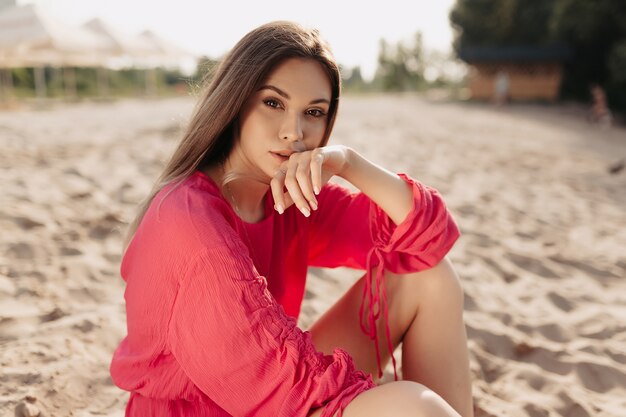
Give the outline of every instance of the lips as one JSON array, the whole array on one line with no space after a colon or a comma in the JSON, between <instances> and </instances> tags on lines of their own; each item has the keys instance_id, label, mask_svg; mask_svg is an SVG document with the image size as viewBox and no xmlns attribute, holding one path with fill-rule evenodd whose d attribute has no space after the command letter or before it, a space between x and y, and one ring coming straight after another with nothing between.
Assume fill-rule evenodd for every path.
<instances>
[{"instance_id":1,"label":"lips","mask_svg":"<svg viewBox=\"0 0 626 417\"><path fill-rule=\"evenodd\" d=\"M273 153L280 156L286 157L288 158L291 154L296 153L292 150L280 150L278 151L270 151Z\"/></svg>"},{"instance_id":2,"label":"lips","mask_svg":"<svg viewBox=\"0 0 626 417\"><path fill-rule=\"evenodd\" d=\"M281 150L279 151L270 151L270 152L275 159L282 163L288 160L289 160L289 156L295 152L291 150Z\"/></svg>"},{"instance_id":3,"label":"lips","mask_svg":"<svg viewBox=\"0 0 626 417\"><path fill-rule=\"evenodd\" d=\"M274 152L270 152L270 153L274 159L281 163L289 160L289 157L280 155L280 154Z\"/></svg>"}]
</instances>

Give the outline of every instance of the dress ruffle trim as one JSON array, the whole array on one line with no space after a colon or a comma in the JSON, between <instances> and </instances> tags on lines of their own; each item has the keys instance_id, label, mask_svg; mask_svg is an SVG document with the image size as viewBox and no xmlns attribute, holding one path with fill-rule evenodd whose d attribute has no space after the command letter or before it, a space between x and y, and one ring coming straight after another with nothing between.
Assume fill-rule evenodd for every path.
<instances>
[{"instance_id":1,"label":"dress ruffle trim","mask_svg":"<svg viewBox=\"0 0 626 417\"><path fill-rule=\"evenodd\" d=\"M387 295L384 283L384 273L389 267L387 260L390 254L407 254L422 268L402 266L403 256L394 256L398 264L391 268L392 272L406 272L410 270L420 270L434 265L433 254L429 254L433 240L447 239L453 237L449 242L438 247L447 251L458 235L456 227L449 215L441 216L437 213L445 209L437 191L418 183L404 174L397 174L412 187L413 207L403 222L396 226L381 208L372 202L370 212L374 219L371 223L378 226L370 231L374 245L367 254L365 283L359 314L361 330L374 341L378 370L378 379L383 377L376 322L382 313L385 324L385 332L387 340L387 347L393 364L394 380L398 380L396 360L394 356L388 319ZM420 228L424 229L419 241L406 237ZM365 300L369 303L369 310L364 324ZM378 266L374 279L372 281L372 269ZM454 228L454 233L450 233L450 223Z\"/></svg>"},{"instance_id":2,"label":"dress ruffle trim","mask_svg":"<svg viewBox=\"0 0 626 417\"><path fill-rule=\"evenodd\" d=\"M256 304L258 316L262 323L262 327L271 336L271 340L276 341L278 347L284 344L295 344L298 350L288 350L289 354L296 355L307 363L307 369L312 372L319 378L324 378L328 381L337 382L337 394L329 401L314 405L318 407L325 407L321 417L341 417L344 409L356 396L365 391L376 386L371 375L355 368L354 361L351 355L342 348L336 347L331 356L317 351L312 341L310 332L298 329L296 319L286 314L283 307L279 303L271 302L267 297L267 282L259 276L256 280L257 286L253 287L260 293L256 295L252 294L252 299L256 301L251 303L250 307ZM259 304L259 300L264 300ZM339 382L343 380L343 385Z\"/></svg>"}]
</instances>

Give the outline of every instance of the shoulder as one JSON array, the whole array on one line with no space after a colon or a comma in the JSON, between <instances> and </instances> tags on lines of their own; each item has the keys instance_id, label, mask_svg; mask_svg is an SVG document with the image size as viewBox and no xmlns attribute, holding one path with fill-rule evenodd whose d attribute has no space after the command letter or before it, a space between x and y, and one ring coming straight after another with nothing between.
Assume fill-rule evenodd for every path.
<instances>
[{"instance_id":1,"label":"shoulder","mask_svg":"<svg viewBox=\"0 0 626 417\"><path fill-rule=\"evenodd\" d=\"M163 240L165 246L175 245L186 247L209 247L214 245L219 246L230 241L229 237L235 230L235 220L232 213L216 185L204 174L197 171L183 180L171 183L162 188L154 197L137 231L142 233L146 238Z\"/></svg>"}]
</instances>

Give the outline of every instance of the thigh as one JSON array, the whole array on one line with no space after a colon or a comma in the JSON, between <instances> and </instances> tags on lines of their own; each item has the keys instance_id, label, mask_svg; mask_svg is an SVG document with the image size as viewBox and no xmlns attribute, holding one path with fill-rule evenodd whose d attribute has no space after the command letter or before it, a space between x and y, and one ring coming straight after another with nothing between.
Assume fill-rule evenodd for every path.
<instances>
[{"instance_id":1,"label":"thigh","mask_svg":"<svg viewBox=\"0 0 626 417\"><path fill-rule=\"evenodd\" d=\"M313 343L317 350L330 355L335 347L341 347L353 357L356 368L372 374L374 381L378 383L378 371L374 341L367 336L361 329L359 321L359 310L361 303L366 276L364 275L327 311L307 330L311 333ZM404 276L393 274L386 271L384 282L387 295L389 326L392 345L394 349L398 346L414 318L416 313L416 305L415 298L407 288L410 284ZM387 338L385 330L384 317L382 311L376 323L380 356L383 369L390 360L390 355L387 348ZM367 300L364 306L364 315L370 310ZM376 270L375 268L371 278L374 279Z\"/></svg>"},{"instance_id":2,"label":"thigh","mask_svg":"<svg viewBox=\"0 0 626 417\"><path fill-rule=\"evenodd\" d=\"M411 381L396 381L372 388L356 396L343 410L343 417L460 417L458 413L438 395L421 384ZM320 417L324 410L324 406L309 413L308 417Z\"/></svg>"}]
</instances>

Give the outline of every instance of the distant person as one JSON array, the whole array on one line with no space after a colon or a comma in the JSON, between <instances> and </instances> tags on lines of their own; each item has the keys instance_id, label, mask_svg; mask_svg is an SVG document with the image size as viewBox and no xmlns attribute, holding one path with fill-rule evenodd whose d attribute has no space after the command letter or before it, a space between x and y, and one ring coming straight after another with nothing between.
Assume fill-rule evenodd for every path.
<instances>
[{"instance_id":1,"label":"distant person","mask_svg":"<svg viewBox=\"0 0 626 417\"><path fill-rule=\"evenodd\" d=\"M494 101L496 105L500 106L508 102L509 98L509 78L508 74L504 71L498 71L495 78L494 85Z\"/></svg>"},{"instance_id":2,"label":"distant person","mask_svg":"<svg viewBox=\"0 0 626 417\"><path fill-rule=\"evenodd\" d=\"M603 128L609 128L612 124L612 115L608 105L605 92L603 88L596 83L590 85L590 93L592 102L591 111L591 121L598 124Z\"/></svg>"},{"instance_id":3,"label":"distant person","mask_svg":"<svg viewBox=\"0 0 626 417\"><path fill-rule=\"evenodd\" d=\"M346 145L327 145L336 117L341 87L340 72L329 48L316 31L290 22L270 22L251 31L234 46L209 80L181 140L129 229L120 271L126 283L125 297L128 333L114 353L110 369L114 384L130 392L126 416L207 416L304 417L359 416L473 416L467 343L463 317L463 296L457 275L446 255L460 234L439 193L409 176L385 170ZM327 267L345 266L366 271L351 289L306 332L297 327L308 266ZM403 380L376 385L390 357L401 341L411 350L403 350ZM336 174L361 190L355 193L327 181ZM386 351L381 353L378 342L387 340Z\"/></svg>"}]
</instances>

